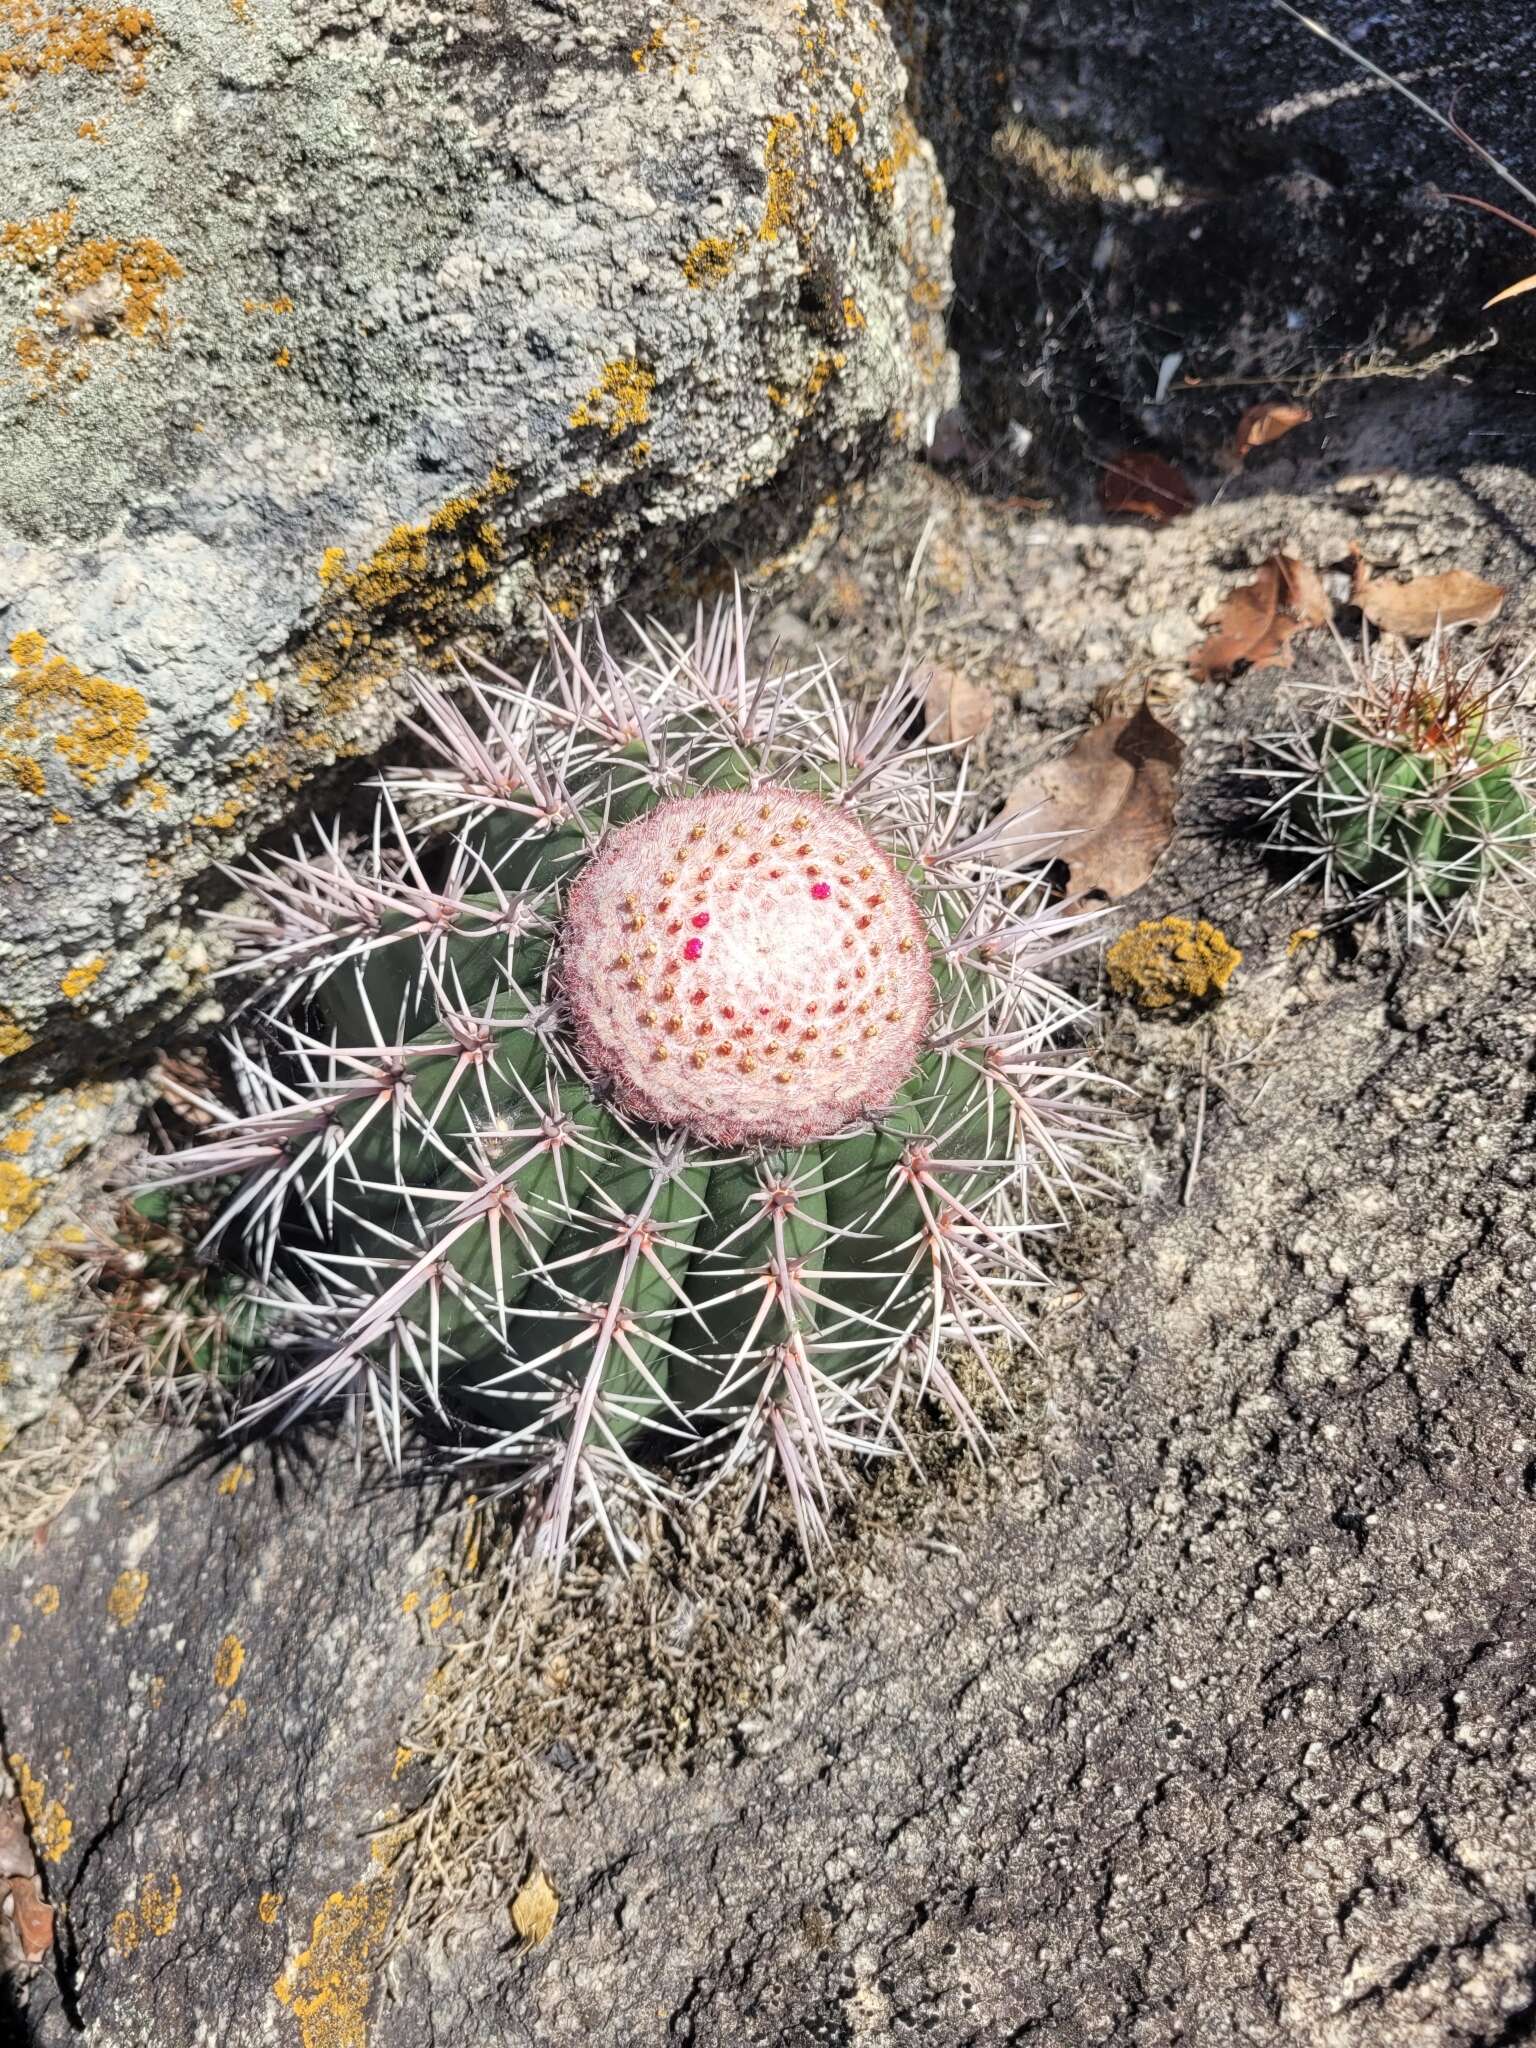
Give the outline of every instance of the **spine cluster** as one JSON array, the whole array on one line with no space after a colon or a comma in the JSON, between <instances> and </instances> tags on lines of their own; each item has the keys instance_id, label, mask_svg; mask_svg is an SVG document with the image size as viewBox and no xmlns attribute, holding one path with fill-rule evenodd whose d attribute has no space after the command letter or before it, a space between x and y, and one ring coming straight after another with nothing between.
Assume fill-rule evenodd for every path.
<instances>
[{"instance_id":1,"label":"spine cluster","mask_svg":"<svg viewBox=\"0 0 1536 2048\"><path fill-rule=\"evenodd\" d=\"M1532 881L1536 839L1536 783L1519 704L1518 676L1494 676L1487 656L1462 656L1452 637L1439 635L1415 652L1370 643L1350 663L1347 688L1316 693L1288 730L1265 737L1259 777L1267 848L1288 861L1288 886L1320 879L1327 906L1345 916L1380 909L1410 942L1478 915L1492 889Z\"/></svg>"},{"instance_id":2,"label":"spine cluster","mask_svg":"<svg viewBox=\"0 0 1536 2048\"><path fill-rule=\"evenodd\" d=\"M268 1337L252 1419L278 1422L330 1404L371 1419L392 1459L412 1423L528 1494L531 1550L555 1558L591 1528L621 1554L635 1543L633 1510L739 1470L786 1486L807 1546L820 1541L837 1458L901 1448L904 1401L937 1397L981 1440L947 1350L962 1344L987 1372L996 1339L1028 1337L1022 1302L1042 1281L1030 1248L1091 1179L1090 1069L1060 1041L1079 1011L1045 970L1079 940L1002 833L977 829L923 737L919 695L902 679L854 718L824 666L757 673L740 609L723 609L682 642L652 631L626 663L555 634L548 665L525 682L492 669L451 697L423 683L414 729L429 764L387 778L371 833L352 841L336 826L247 872L248 907L232 919L241 970L259 985L227 1049L241 1112L201 1103L211 1127L160 1178L225 1187L218 1237L268 1305Z\"/></svg>"}]
</instances>

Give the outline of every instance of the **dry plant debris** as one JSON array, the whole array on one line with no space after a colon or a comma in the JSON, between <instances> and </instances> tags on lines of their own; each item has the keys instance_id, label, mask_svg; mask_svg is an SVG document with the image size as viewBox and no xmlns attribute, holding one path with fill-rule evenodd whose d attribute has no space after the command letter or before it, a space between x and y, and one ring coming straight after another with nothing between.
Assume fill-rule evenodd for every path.
<instances>
[{"instance_id":1,"label":"dry plant debris","mask_svg":"<svg viewBox=\"0 0 1536 2048\"><path fill-rule=\"evenodd\" d=\"M942 666L932 669L925 691L925 711L929 736L934 743L944 745L968 742L979 738L991 724L996 709L989 691L956 671Z\"/></svg>"},{"instance_id":2,"label":"dry plant debris","mask_svg":"<svg viewBox=\"0 0 1536 2048\"><path fill-rule=\"evenodd\" d=\"M1203 621L1208 637L1191 655L1190 667L1196 678L1203 680L1245 669L1293 666L1290 638L1305 628L1328 624L1334 609L1317 571L1290 555L1277 554L1264 563L1253 582L1230 593L1211 617Z\"/></svg>"},{"instance_id":3,"label":"dry plant debris","mask_svg":"<svg viewBox=\"0 0 1536 2048\"><path fill-rule=\"evenodd\" d=\"M1352 544L1352 599L1369 622L1383 632L1407 639L1425 639L1442 627L1487 623L1498 614L1506 594L1506 587L1485 582L1469 572L1457 569L1404 582L1374 577L1358 546Z\"/></svg>"},{"instance_id":4,"label":"dry plant debris","mask_svg":"<svg viewBox=\"0 0 1536 2048\"><path fill-rule=\"evenodd\" d=\"M1073 895L1099 894L1115 902L1144 885L1171 837L1183 742L1143 704L1133 715L1108 718L1088 730L1066 754L1040 764L1019 780L1007 800L1003 817L1019 817L1018 839L1040 839L1043 859L1053 854L1066 864Z\"/></svg>"},{"instance_id":5,"label":"dry plant debris","mask_svg":"<svg viewBox=\"0 0 1536 2048\"><path fill-rule=\"evenodd\" d=\"M1257 404L1248 408L1239 420L1234 443L1235 456L1241 461L1253 449L1274 443L1296 428L1310 422L1313 414L1305 406L1273 401Z\"/></svg>"},{"instance_id":6,"label":"dry plant debris","mask_svg":"<svg viewBox=\"0 0 1536 2048\"><path fill-rule=\"evenodd\" d=\"M541 1869L535 1866L511 1902L510 1915L515 1931L526 1947L537 1946L547 1939L554 1926L560 1903L559 1895Z\"/></svg>"},{"instance_id":7,"label":"dry plant debris","mask_svg":"<svg viewBox=\"0 0 1536 2048\"><path fill-rule=\"evenodd\" d=\"M1127 451L1116 455L1106 464L1100 483L1100 501L1106 513L1134 515L1162 525L1192 512L1198 502L1195 491L1180 472L1160 456L1147 451Z\"/></svg>"}]
</instances>

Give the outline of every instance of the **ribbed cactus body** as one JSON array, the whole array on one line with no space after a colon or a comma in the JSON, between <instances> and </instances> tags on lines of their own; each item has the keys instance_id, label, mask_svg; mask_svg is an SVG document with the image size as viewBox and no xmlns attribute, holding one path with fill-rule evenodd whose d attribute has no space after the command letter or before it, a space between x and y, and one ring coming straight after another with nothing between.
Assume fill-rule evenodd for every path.
<instances>
[{"instance_id":1,"label":"ribbed cactus body","mask_svg":"<svg viewBox=\"0 0 1536 2048\"><path fill-rule=\"evenodd\" d=\"M1514 723L1513 690L1491 681L1482 657L1458 657L1448 642L1436 641L1417 653L1367 647L1354 664L1348 691L1337 694L1328 714L1262 741L1266 761L1256 772L1265 790L1264 812L1274 850L1303 860L1300 876L1320 874L1329 905L1351 913L1382 906L1410 939L1476 911L1491 884L1528 879L1536 848L1536 798L1526 743Z\"/></svg>"},{"instance_id":2,"label":"ribbed cactus body","mask_svg":"<svg viewBox=\"0 0 1536 2048\"><path fill-rule=\"evenodd\" d=\"M424 690L422 735L446 762L387 788L372 842L273 861L250 877L269 914L236 923L267 974L264 1008L233 1047L249 1110L168 1168L174 1178L236 1175L228 1235L283 1301L279 1385L258 1412L289 1413L338 1397L370 1409L397 1455L403 1415L433 1413L472 1451L517 1469L540 1490L539 1542L555 1552L589 1519L621 1545L606 1503L625 1488L655 1499L641 1444L784 1472L808 1539L818 1533L829 1453L888 1445L901 1394L935 1391L976 1425L940 1354L940 1338L1023 1334L1011 1298L1038 1277L1022 1247L1080 1178L1082 1065L1050 1048L1073 1008L1037 969L1073 941L1066 920L1038 901L1021 915L1012 853L992 834L964 836L958 808L941 800L905 684L851 726L823 669L752 679L740 624L726 615L685 648L655 640L634 667L591 670L565 645L544 688L478 684L471 716ZM398 785L420 814L401 818Z\"/></svg>"},{"instance_id":3,"label":"ribbed cactus body","mask_svg":"<svg viewBox=\"0 0 1536 2048\"><path fill-rule=\"evenodd\" d=\"M1478 887L1488 871L1490 846L1511 847L1531 838L1536 826L1520 775L1520 750L1511 743L1478 741L1458 760L1360 736L1352 727L1331 725L1318 730L1314 740L1319 770L1316 783L1297 792L1298 826L1332 847L1337 870L1366 893L1388 891L1408 879L1424 898L1446 903Z\"/></svg>"}]
</instances>

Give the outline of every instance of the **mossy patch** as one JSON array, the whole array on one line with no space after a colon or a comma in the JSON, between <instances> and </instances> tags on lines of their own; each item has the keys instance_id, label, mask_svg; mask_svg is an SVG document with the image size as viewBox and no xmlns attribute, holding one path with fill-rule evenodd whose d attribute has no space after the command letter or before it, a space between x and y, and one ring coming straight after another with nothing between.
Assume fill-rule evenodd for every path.
<instances>
[{"instance_id":1,"label":"mossy patch","mask_svg":"<svg viewBox=\"0 0 1536 2048\"><path fill-rule=\"evenodd\" d=\"M1196 923L1182 917L1170 916L1154 921L1144 921L1115 941L1106 954L1106 968L1113 991L1149 1010L1168 1008L1184 1001L1199 1001L1223 992L1243 957L1219 929L1202 919Z\"/></svg>"}]
</instances>

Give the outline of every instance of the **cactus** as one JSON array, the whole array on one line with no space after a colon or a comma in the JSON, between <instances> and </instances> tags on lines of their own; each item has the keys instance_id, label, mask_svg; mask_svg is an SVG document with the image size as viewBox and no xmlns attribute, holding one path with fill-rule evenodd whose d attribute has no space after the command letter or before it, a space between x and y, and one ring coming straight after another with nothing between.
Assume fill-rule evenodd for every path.
<instances>
[{"instance_id":1,"label":"cactus","mask_svg":"<svg viewBox=\"0 0 1536 2048\"><path fill-rule=\"evenodd\" d=\"M838 1453L900 1448L903 1399L929 1393L982 1434L941 1347L957 1337L988 1371L991 1339L1028 1336L1018 1300L1042 1279L1027 1250L1093 1176L1087 1064L1055 1043L1080 1008L1040 970L1078 943L1076 916L1051 905L1002 828L966 829L964 786L942 793L914 689L903 679L854 720L822 663L773 676L752 672L740 604L699 621L690 645L652 629L628 666L553 631L547 671L524 684L489 668L455 699L419 682L413 731L432 765L386 775L370 835L351 846L335 826L246 873L258 910L226 920L262 991L228 1047L243 1114L198 1104L220 1121L157 1177L230 1186L220 1225L270 1303L269 1360L251 1418L278 1420L338 1401L371 1418L392 1460L411 1417L530 1492L529 1547L554 1558L592 1526L622 1555L634 1542L621 1503L659 1506L680 1486L640 1455L647 1444L712 1477L748 1468L751 1500L782 1472L808 1550L822 1541Z\"/></svg>"},{"instance_id":2,"label":"cactus","mask_svg":"<svg viewBox=\"0 0 1536 2048\"><path fill-rule=\"evenodd\" d=\"M1317 692L1290 730L1260 740L1264 761L1253 773L1264 787L1259 819L1267 829L1266 850L1281 855L1293 868L1285 889L1320 876L1326 906L1348 917L1381 908L1409 943L1477 916L1491 886L1531 880L1536 840L1536 791L1528 747L1518 724L1518 676L1495 679L1486 655L1462 655L1450 634L1438 634L1415 651L1368 641L1349 659L1350 687Z\"/></svg>"}]
</instances>

